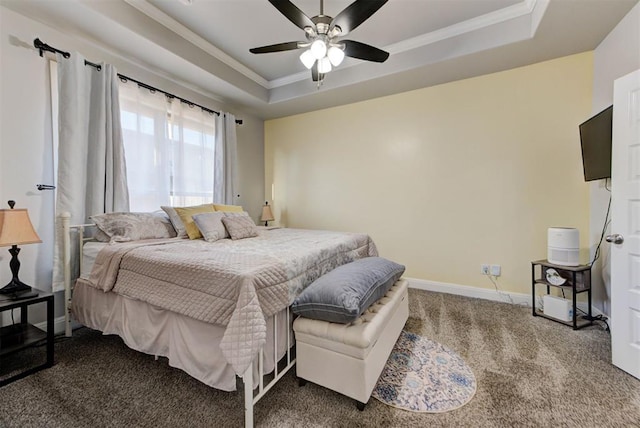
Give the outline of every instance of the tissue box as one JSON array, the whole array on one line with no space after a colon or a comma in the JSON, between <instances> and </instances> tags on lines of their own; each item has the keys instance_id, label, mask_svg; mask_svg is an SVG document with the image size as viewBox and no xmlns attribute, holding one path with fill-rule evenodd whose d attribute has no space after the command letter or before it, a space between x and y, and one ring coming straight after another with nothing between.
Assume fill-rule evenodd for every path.
<instances>
[{"instance_id":1,"label":"tissue box","mask_svg":"<svg viewBox=\"0 0 640 428\"><path fill-rule=\"evenodd\" d=\"M543 298L543 313L548 316L567 322L573 321L573 314L572 301L567 299L562 298L549 295L545 295Z\"/></svg>"}]
</instances>

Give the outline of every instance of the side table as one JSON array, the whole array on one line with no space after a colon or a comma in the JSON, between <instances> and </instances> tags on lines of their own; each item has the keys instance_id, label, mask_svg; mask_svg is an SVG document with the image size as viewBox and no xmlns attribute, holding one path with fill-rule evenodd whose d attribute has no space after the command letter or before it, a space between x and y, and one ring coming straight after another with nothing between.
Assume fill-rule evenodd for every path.
<instances>
[{"instance_id":1,"label":"side table","mask_svg":"<svg viewBox=\"0 0 640 428\"><path fill-rule=\"evenodd\" d=\"M4 358L9 355L46 341L46 362L35 367L29 368L10 377L0 380L0 387L34 373L45 368L52 367L54 360L54 298L53 294L39 291L39 296L20 300L6 300L0 301L0 313L18 308L20 308L20 322L12 325L4 326L0 328L0 367ZM42 304L46 303L46 317L47 331L45 332L29 323L28 318L28 307L32 305Z\"/></svg>"},{"instance_id":2,"label":"side table","mask_svg":"<svg viewBox=\"0 0 640 428\"><path fill-rule=\"evenodd\" d=\"M540 316L565 325L571 326L576 330L593 324L593 320L591 310L592 299L591 288L591 266L587 265L569 266L559 265L551 263L547 260L531 261L532 269L532 290L533 316ZM549 315L536 307L536 285L542 285L546 287L546 294L550 296L552 287L561 290L564 296L566 290L571 298L572 311L571 320L568 322ZM587 293L587 319L578 320L577 307L577 295L585 292ZM550 283L546 276L547 271L552 269L560 273L564 281L560 284L556 284Z\"/></svg>"}]
</instances>

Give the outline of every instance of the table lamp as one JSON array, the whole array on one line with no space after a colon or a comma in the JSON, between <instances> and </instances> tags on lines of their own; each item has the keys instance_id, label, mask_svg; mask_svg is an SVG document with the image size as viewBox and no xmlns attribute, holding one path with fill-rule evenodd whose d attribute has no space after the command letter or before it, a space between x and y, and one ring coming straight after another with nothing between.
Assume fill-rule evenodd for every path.
<instances>
[{"instance_id":1,"label":"table lamp","mask_svg":"<svg viewBox=\"0 0 640 428\"><path fill-rule=\"evenodd\" d=\"M12 279L7 285L0 289L0 294L11 294L16 295L30 292L32 288L19 280L18 276L20 265L18 257L20 250L19 245L42 242L33 227L26 209L14 209L15 201L7 201L11 209L0 209L0 247L7 246L11 246L9 252L12 257L10 261L10 267L12 274Z\"/></svg>"},{"instance_id":2,"label":"table lamp","mask_svg":"<svg viewBox=\"0 0 640 428\"><path fill-rule=\"evenodd\" d=\"M262 210L261 221L265 221L265 226L268 226L268 221L273 221L274 219L273 212L272 214L271 208L268 204L268 202L265 202L265 206L263 206Z\"/></svg>"}]
</instances>

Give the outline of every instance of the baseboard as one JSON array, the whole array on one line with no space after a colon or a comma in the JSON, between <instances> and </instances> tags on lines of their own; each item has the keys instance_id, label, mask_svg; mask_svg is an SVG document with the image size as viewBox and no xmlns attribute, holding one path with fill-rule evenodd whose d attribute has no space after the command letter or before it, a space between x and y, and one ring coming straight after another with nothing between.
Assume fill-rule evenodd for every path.
<instances>
[{"instance_id":1,"label":"baseboard","mask_svg":"<svg viewBox=\"0 0 640 428\"><path fill-rule=\"evenodd\" d=\"M489 289L470 286L411 278L405 278L409 283L409 287L422 290L438 292L488 300L531 306L531 295L527 294L498 291L494 289Z\"/></svg>"},{"instance_id":2,"label":"baseboard","mask_svg":"<svg viewBox=\"0 0 640 428\"><path fill-rule=\"evenodd\" d=\"M488 300L521 305L532 306L532 296L528 294L500 291L493 289L483 288L447 283L404 277L409 283L409 287L422 290L438 292ZM601 315L607 317L604 313L592 305L592 316ZM577 307L587 313L588 304L585 302L578 302Z\"/></svg>"},{"instance_id":3,"label":"baseboard","mask_svg":"<svg viewBox=\"0 0 640 428\"><path fill-rule=\"evenodd\" d=\"M61 316L54 319L54 335L59 335L65 333L65 317ZM46 332L47 326L46 321L34 324L34 326ZM76 321L72 319L71 326L72 324L72 330L81 327L82 325Z\"/></svg>"}]
</instances>

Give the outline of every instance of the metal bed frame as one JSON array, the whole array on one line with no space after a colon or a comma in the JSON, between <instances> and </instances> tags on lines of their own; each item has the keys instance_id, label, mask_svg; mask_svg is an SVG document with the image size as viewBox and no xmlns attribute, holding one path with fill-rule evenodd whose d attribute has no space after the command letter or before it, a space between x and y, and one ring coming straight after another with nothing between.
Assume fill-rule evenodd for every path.
<instances>
[{"instance_id":1,"label":"metal bed frame","mask_svg":"<svg viewBox=\"0 0 640 428\"><path fill-rule=\"evenodd\" d=\"M295 357L292 353L291 320L291 314L289 309L286 313L287 342L286 355L278 360L278 314L274 315L274 369L272 377L265 384L264 361L264 349L260 350L253 362L241 377L244 385L244 413L245 427L250 428L254 427L254 406L296 363ZM72 337L71 301L73 289L73 279L71 273L71 250L72 234L77 234L77 239L80 268L82 273L82 251L84 243L94 239L85 235L85 229L96 226L92 224L70 225L70 214L64 212L60 217L63 230L63 252L62 257L65 292L65 336ZM257 363L259 380L257 387L253 388L253 365ZM278 367L281 361L285 362L283 368Z\"/></svg>"}]
</instances>

